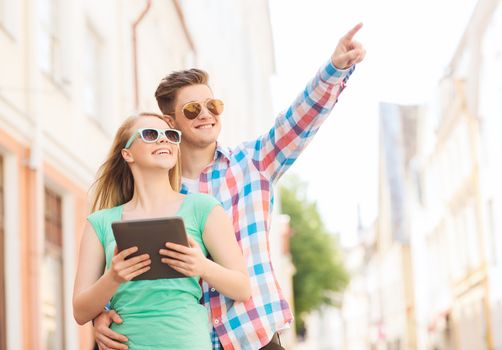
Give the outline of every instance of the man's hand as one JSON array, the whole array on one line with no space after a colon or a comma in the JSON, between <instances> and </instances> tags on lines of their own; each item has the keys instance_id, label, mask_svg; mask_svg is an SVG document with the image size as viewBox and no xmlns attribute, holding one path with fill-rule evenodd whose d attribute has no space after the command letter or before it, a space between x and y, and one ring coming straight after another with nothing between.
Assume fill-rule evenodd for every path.
<instances>
[{"instance_id":1,"label":"man's hand","mask_svg":"<svg viewBox=\"0 0 502 350\"><path fill-rule=\"evenodd\" d=\"M331 59L334 66L338 69L344 70L349 68L353 65L361 62L364 58L366 51L361 44L353 39L354 35L363 27L362 23L357 24L357 25L341 38L333 54Z\"/></svg>"},{"instance_id":2,"label":"man's hand","mask_svg":"<svg viewBox=\"0 0 502 350\"><path fill-rule=\"evenodd\" d=\"M111 310L102 312L99 316L94 319L94 334L96 342L100 350L116 350L118 349L123 350L128 349L128 346L119 342L125 342L128 340L125 336L115 332L110 329L111 322L118 323L122 323L122 320L118 314L115 311Z\"/></svg>"}]
</instances>

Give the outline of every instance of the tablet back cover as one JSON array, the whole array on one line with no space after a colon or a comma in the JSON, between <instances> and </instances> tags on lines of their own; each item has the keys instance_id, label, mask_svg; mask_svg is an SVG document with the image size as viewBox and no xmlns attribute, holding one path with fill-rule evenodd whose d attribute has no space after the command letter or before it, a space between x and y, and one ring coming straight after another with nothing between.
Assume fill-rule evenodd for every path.
<instances>
[{"instance_id":1,"label":"tablet back cover","mask_svg":"<svg viewBox=\"0 0 502 350\"><path fill-rule=\"evenodd\" d=\"M187 277L172 268L168 265L161 262L162 257L159 252L160 249L166 249L165 242L172 242L183 245L188 246L187 237L182 217L170 217L171 218L134 220L115 222L111 224L119 252L123 250L134 246L138 246L138 251L128 257L128 259L146 253L150 254L151 262L150 270L132 279L133 281L142 280L152 280L166 278L180 278Z\"/></svg>"}]
</instances>

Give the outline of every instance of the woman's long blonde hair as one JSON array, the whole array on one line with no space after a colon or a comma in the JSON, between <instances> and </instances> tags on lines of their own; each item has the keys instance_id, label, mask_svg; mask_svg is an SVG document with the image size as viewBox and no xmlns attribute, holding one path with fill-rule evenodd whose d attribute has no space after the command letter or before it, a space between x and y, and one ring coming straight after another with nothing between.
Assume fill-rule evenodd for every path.
<instances>
[{"instance_id":1,"label":"woman's long blonde hair","mask_svg":"<svg viewBox=\"0 0 502 350\"><path fill-rule=\"evenodd\" d=\"M92 212L107 208L111 208L125 203L131 200L134 193L134 179L128 163L123 159L121 151L134 131L131 130L139 118L148 117L157 117L165 122L169 125L166 119L161 115L153 113L141 113L125 120L118 130L116 134L110 151L105 162L99 168L95 181L91 187L92 195L91 199L92 207ZM173 168L169 170L169 179L173 190L179 191L181 186L181 161L179 149L178 152L177 162Z\"/></svg>"}]
</instances>

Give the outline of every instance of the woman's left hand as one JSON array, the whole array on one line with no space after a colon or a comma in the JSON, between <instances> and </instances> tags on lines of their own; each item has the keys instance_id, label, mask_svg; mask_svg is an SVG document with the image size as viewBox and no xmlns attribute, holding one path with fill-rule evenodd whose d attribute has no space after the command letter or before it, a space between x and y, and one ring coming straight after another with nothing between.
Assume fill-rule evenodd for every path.
<instances>
[{"instance_id":1,"label":"woman's left hand","mask_svg":"<svg viewBox=\"0 0 502 350\"><path fill-rule=\"evenodd\" d=\"M167 249L162 249L158 252L165 257L160 260L164 263L167 264L177 271L188 277L197 276L202 278L206 269L206 266L209 261L204 255L199 245L192 237L188 235L188 242L190 247L168 242L165 245Z\"/></svg>"}]
</instances>

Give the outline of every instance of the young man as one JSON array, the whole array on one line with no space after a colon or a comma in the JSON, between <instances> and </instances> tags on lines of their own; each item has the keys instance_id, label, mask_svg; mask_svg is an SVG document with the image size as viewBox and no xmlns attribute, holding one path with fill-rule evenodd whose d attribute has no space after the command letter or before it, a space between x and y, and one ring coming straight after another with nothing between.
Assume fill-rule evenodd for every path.
<instances>
[{"instance_id":1,"label":"young man","mask_svg":"<svg viewBox=\"0 0 502 350\"><path fill-rule=\"evenodd\" d=\"M251 280L252 298L244 303L235 302L219 294L207 283L203 283L203 302L207 307L213 327L212 333L213 349L235 350L281 349L278 333L289 326L292 316L289 306L283 296L271 265L268 236L273 200L273 186L297 158L313 137L334 106L356 64L363 60L366 50L352 39L363 25L359 24L341 38L329 62L319 70L317 74L286 111L278 116L271 130L254 141L244 143L233 149L225 148L216 142L221 129L220 115L223 109L222 102L213 98L212 92L207 84L207 73L196 69L172 73L162 80L156 92L156 96L160 109L183 134L181 148L183 184L182 193L195 192L209 193L218 199L232 219L237 237L246 259ZM95 321L96 340L101 349L128 349L118 342L125 341L125 337L109 330L110 322L121 322L120 318L114 311L102 313Z\"/></svg>"}]
</instances>

